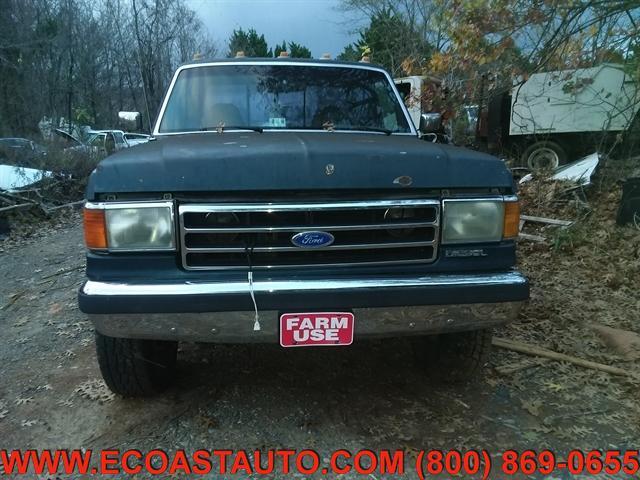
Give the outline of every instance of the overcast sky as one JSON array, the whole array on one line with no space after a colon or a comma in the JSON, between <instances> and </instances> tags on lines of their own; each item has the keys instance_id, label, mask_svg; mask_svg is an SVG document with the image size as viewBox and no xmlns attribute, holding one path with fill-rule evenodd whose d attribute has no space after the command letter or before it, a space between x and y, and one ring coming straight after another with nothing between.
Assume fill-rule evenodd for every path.
<instances>
[{"instance_id":1,"label":"overcast sky","mask_svg":"<svg viewBox=\"0 0 640 480\"><path fill-rule=\"evenodd\" d=\"M284 40L294 41L308 47L316 58L327 52L334 57L341 53L344 47L358 38L357 34L348 32L357 28L353 18L345 19L344 14L336 8L339 4L339 0L186 0L190 7L197 11L218 46L221 55L227 54L227 40L234 29L242 28L246 30L254 27L258 33L264 34L270 48Z\"/></svg>"}]
</instances>

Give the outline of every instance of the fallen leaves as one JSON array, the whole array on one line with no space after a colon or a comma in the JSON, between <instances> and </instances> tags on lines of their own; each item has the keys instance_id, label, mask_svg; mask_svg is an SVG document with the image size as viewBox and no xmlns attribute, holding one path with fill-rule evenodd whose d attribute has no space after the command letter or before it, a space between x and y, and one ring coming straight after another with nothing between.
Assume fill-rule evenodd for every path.
<instances>
[{"instance_id":1,"label":"fallen leaves","mask_svg":"<svg viewBox=\"0 0 640 480\"><path fill-rule=\"evenodd\" d=\"M107 387L103 380L93 379L95 380L88 380L79 385L74 391L82 397L93 401L97 401L103 403L111 402L115 397L115 396Z\"/></svg>"},{"instance_id":2,"label":"fallen leaves","mask_svg":"<svg viewBox=\"0 0 640 480\"><path fill-rule=\"evenodd\" d=\"M540 400L521 400L522 406L530 415L537 417L541 416L541 407L543 406L543 402Z\"/></svg>"},{"instance_id":3,"label":"fallen leaves","mask_svg":"<svg viewBox=\"0 0 640 480\"><path fill-rule=\"evenodd\" d=\"M640 292L629 280L637 277L640 270L640 237L637 230L615 225L615 215L621 193L619 184L607 184L599 188L595 185L579 194L563 195L566 184L545 180L534 180L522 186L520 193L523 213L577 221L575 225L566 229L556 229L561 236L553 247L520 243L518 249L520 266L532 283L531 301L523 310L522 317L528 322L515 324L510 336L526 343L546 345L555 351L608 364L615 364L618 360L615 352L603 350L600 338L589 326L595 322L602 325L637 333L637 323L629 312L640 312ZM532 224L537 229L531 232L550 236L550 228Z\"/></svg>"},{"instance_id":4,"label":"fallen leaves","mask_svg":"<svg viewBox=\"0 0 640 480\"><path fill-rule=\"evenodd\" d=\"M543 235L554 240L554 245L518 244L519 265L532 284L531 299L523 310L519 321L507 326L505 336L524 343L546 347L563 354L634 371L640 371L640 347L632 340L640 337L636 313L640 311L640 291L634 281L640 271L640 233L632 228L620 227L614 223L620 195L620 187L615 184L595 184L587 191L566 192L566 185L556 182L534 180L521 188L520 194L523 214L577 221L575 225L566 229L558 229L556 235L549 227L527 223L530 233ZM629 432L629 425L637 425L640 418L640 405L637 401L638 387L632 378L616 378L607 373L586 370L564 362L553 361L541 366L531 366L529 361L519 356L500 354L495 371L500 374L500 380L521 399L521 408L539 422L541 430L523 434L525 439L532 440L536 433L543 433L542 437L574 442L579 438L602 438L604 432ZM589 399L587 412L575 412L585 399ZM620 418L601 412L618 411ZM636 363L623 365L624 360ZM595 323L601 327L591 328Z\"/></svg>"},{"instance_id":5,"label":"fallen leaves","mask_svg":"<svg viewBox=\"0 0 640 480\"><path fill-rule=\"evenodd\" d=\"M592 435L595 433L594 429L586 426L581 426L575 425L572 429L575 438L586 437L584 436Z\"/></svg>"},{"instance_id":6,"label":"fallen leaves","mask_svg":"<svg viewBox=\"0 0 640 480\"><path fill-rule=\"evenodd\" d=\"M544 381L543 384L545 388L554 392L559 392L565 389L563 385L556 383L552 381Z\"/></svg>"},{"instance_id":7,"label":"fallen leaves","mask_svg":"<svg viewBox=\"0 0 640 480\"><path fill-rule=\"evenodd\" d=\"M59 303L55 303L51 304L47 312L51 315L56 315L60 314L63 310L63 306Z\"/></svg>"},{"instance_id":8,"label":"fallen leaves","mask_svg":"<svg viewBox=\"0 0 640 480\"><path fill-rule=\"evenodd\" d=\"M28 320L27 319L26 317L22 317L14 322L13 326L16 327L20 327L26 325Z\"/></svg>"},{"instance_id":9,"label":"fallen leaves","mask_svg":"<svg viewBox=\"0 0 640 480\"><path fill-rule=\"evenodd\" d=\"M69 397L68 399L60 400L57 403L57 405L67 407L72 407L74 406L73 402Z\"/></svg>"}]
</instances>

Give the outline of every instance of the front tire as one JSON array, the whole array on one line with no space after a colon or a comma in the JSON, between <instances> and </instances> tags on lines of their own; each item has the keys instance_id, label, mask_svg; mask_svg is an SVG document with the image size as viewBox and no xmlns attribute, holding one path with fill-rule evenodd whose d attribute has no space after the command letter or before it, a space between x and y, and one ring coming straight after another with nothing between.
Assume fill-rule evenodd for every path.
<instances>
[{"instance_id":1,"label":"front tire","mask_svg":"<svg viewBox=\"0 0 640 480\"><path fill-rule=\"evenodd\" d=\"M140 397L154 395L165 389L171 382L175 368L177 355L177 342L118 338L106 336L96 331L96 348L99 367L105 382L111 391L125 397Z\"/></svg>"},{"instance_id":2,"label":"front tire","mask_svg":"<svg viewBox=\"0 0 640 480\"><path fill-rule=\"evenodd\" d=\"M488 329L450 333L417 338L413 343L414 353L419 365L426 368L429 376L438 381L449 383L463 383L471 381L477 377L488 360L491 349L492 339L492 331Z\"/></svg>"}]
</instances>

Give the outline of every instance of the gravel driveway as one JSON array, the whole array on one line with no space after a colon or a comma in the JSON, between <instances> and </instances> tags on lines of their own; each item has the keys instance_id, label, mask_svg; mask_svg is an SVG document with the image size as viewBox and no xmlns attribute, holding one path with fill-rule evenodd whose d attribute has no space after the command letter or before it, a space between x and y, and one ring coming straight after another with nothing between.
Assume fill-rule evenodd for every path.
<instances>
[{"instance_id":1,"label":"gravel driveway","mask_svg":"<svg viewBox=\"0 0 640 480\"><path fill-rule=\"evenodd\" d=\"M167 449L227 448L231 449L312 448L324 455L335 449L405 449L408 460L421 448L486 448L498 453L508 448L554 448L561 455L572 448L639 448L637 388L617 378L565 364L548 363L506 375L497 374L494 367L526 360L518 354L495 349L483 378L473 386L451 387L429 383L414 364L405 340L366 342L343 349L284 350L276 346L228 346L181 344L177 385L163 395L147 400L125 400L112 396L102 383L95 356L92 327L77 308L76 293L84 278L83 244L80 226L67 227L24 245L7 246L0 257L0 326L3 338L0 347L0 448L110 448ZM536 326L526 311L527 322L513 331ZM534 284L533 297L541 297Z\"/></svg>"}]
</instances>

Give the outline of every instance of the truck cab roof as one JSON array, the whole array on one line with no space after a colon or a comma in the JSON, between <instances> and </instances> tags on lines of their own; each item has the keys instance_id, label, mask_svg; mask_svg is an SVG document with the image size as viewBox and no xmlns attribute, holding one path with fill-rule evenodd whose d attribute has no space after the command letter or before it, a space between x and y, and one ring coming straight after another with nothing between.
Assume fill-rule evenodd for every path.
<instances>
[{"instance_id":1,"label":"truck cab roof","mask_svg":"<svg viewBox=\"0 0 640 480\"><path fill-rule=\"evenodd\" d=\"M242 64L263 63L267 64L280 63L307 65L311 64L313 65L324 64L332 66L357 67L364 68L369 67L377 69L384 69L383 65L364 61L353 62L334 59L312 58L271 57L232 57L228 58L220 58L193 60L180 65L179 69L185 67L219 64L237 63Z\"/></svg>"}]
</instances>

